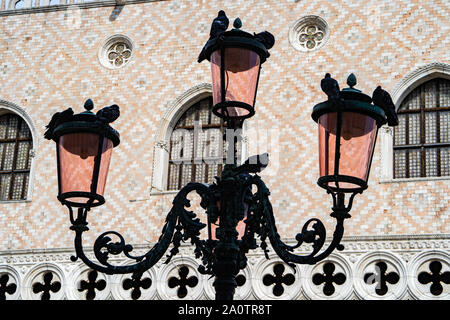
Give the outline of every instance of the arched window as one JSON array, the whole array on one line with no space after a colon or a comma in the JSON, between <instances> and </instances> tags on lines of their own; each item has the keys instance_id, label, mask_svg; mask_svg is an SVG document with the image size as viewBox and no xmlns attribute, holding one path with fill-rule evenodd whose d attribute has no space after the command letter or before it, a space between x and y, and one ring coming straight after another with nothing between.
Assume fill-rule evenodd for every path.
<instances>
[{"instance_id":1,"label":"arched window","mask_svg":"<svg viewBox=\"0 0 450 320\"><path fill-rule=\"evenodd\" d=\"M398 110L399 124L394 131L394 178L403 178L445 176L450 176L450 141L449 137L450 107L450 80L441 78L437 78L424 83L408 94L402 102Z\"/></svg>"},{"instance_id":2,"label":"arched window","mask_svg":"<svg viewBox=\"0 0 450 320\"><path fill-rule=\"evenodd\" d=\"M31 133L25 121L20 117L11 113L0 115L0 201L11 200L26 200L28 187L31 161L30 151L32 147L32 138Z\"/></svg>"},{"instance_id":3,"label":"arched window","mask_svg":"<svg viewBox=\"0 0 450 320\"><path fill-rule=\"evenodd\" d=\"M225 130L223 125L223 121L212 113L212 98L208 97L194 104L183 114L174 127L170 140L170 148L167 190L179 190L189 182L195 182L212 183L214 180L214 176L220 176L223 165L226 159L226 141L224 141L224 136ZM240 153L240 143L235 144L238 158Z\"/></svg>"}]
</instances>

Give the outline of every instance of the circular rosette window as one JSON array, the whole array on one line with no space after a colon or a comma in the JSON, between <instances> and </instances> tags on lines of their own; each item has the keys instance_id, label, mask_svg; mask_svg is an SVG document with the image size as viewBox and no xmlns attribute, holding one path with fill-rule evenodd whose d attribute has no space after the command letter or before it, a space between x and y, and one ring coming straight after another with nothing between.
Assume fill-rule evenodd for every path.
<instances>
[{"instance_id":1,"label":"circular rosette window","mask_svg":"<svg viewBox=\"0 0 450 320\"><path fill-rule=\"evenodd\" d=\"M157 278L158 279L157 288L159 296L164 300L193 300L200 299L203 292L203 288L204 276L198 272L198 262L192 258L184 256L179 256L172 259L172 261L168 264L164 264L158 273Z\"/></svg>"},{"instance_id":2,"label":"circular rosette window","mask_svg":"<svg viewBox=\"0 0 450 320\"><path fill-rule=\"evenodd\" d=\"M52 264L44 263L36 266L31 269L24 278L22 290L22 296L24 300L62 300L65 296L65 280L63 271L57 266Z\"/></svg>"},{"instance_id":3,"label":"circular rosette window","mask_svg":"<svg viewBox=\"0 0 450 320\"><path fill-rule=\"evenodd\" d=\"M122 35L115 35L105 40L103 44L100 48L98 55L100 63L105 67L111 69L115 69L120 68L124 66L129 63L132 58L133 54L134 47L133 43L129 37Z\"/></svg>"},{"instance_id":4,"label":"circular rosette window","mask_svg":"<svg viewBox=\"0 0 450 320\"><path fill-rule=\"evenodd\" d=\"M4 266L0 266L0 300L17 300L20 294L20 276L19 272L12 267L7 265L2 265Z\"/></svg>"},{"instance_id":5,"label":"circular rosette window","mask_svg":"<svg viewBox=\"0 0 450 320\"><path fill-rule=\"evenodd\" d=\"M411 259L408 265L408 284L413 298L420 300L450 300L450 255L447 251L434 250L430 250L418 254Z\"/></svg>"},{"instance_id":6,"label":"circular rosette window","mask_svg":"<svg viewBox=\"0 0 450 320\"><path fill-rule=\"evenodd\" d=\"M303 279L304 281L303 286L305 294L308 299L335 300L342 300L347 299L351 296L353 287L352 286L353 277L351 264L342 256L332 254L328 259L312 266L305 266Z\"/></svg>"},{"instance_id":7,"label":"circular rosette window","mask_svg":"<svg viewBox=\"0 0 450 320\"><path fill-rule=\"evenodd\" d=\"M156 288L156 284L158 280L156 273L156 268L152 268L143 273L140 277L136 277L131 274L123 274L115 275L113 279L114 286L112 292L113 297L118 300L149 300L154 299L157 290ZM123 265L130 264L127 263Z\"/></svg>"},{"instance_id":8,"label":"circular rosette window","mask_svg":"<svg viewBox=\"0 0 450 320\"><path fill-rule=\"evenodd\" d=\"M289 40L291 44L296 50L308 52L309 51L315 50L323 46L327 40L329 35L329 30L328 25L325 20L317 16L310 15L312 16L305 16L297 20L290 29L289 34Z\"/></svg>"},{"instance_id":9,"label":"circular rosette window","mask_svg":"<svg viewBox=\"0 0 450 320\"><path fill-rule=\"evenodd\" d=\"M271 255L269 260L265 259L259 261L254 268L254 274L259 276L253 276L251 280L255 295L257 299L270 300L294 300L300 295L301 290L300 270L296 264L294 269L282 262L276 259L276 256Z\"/></svg>"},{"instance_id":10,"label":"circular rosette window","mask_svg":"<svg viewBox=\"0 0 450 320\"><path fill-rule=\"evenodd\" d=\"M355 292L359 299L376 300L397 300L403 298L406 292L407 286L407 273L406 268L402 260L394 254L386 252L376 251L366 255L360 259L356 266Z\"/></svg>"},{"instance_id":11,"label":"circular rosette window","mask_svg":"<svg viewBox=\"0 0 450 320\"><path fill-rule=\"evenodd\" d=\"M108 298L110 291L110 280L106 274L93 270L88 267L84 265L78 265L72 272L71 280L68 284L67 292L67 296L69 300L104 300Z\"/></svg>"}]
</instances>

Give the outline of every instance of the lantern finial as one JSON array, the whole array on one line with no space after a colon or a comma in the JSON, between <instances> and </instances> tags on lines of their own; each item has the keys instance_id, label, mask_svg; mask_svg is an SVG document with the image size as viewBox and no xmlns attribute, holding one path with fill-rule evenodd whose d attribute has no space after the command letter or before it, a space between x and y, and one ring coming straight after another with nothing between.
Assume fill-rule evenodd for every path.
<instances>
[{"instance_id":1,"label":"lantern finial","mask_svg":"<svg viewBox=\"0 0 450 320\"><path fill-rule=\"evenodd\" d=\"M347 84L348 84L350 88L352 88L357 84L357 80L355 75L352 73L348 76L347 80Z\"/></svg>"},{"instance_id":2,"label":"lantern finial","mask_svg":"<svg viewBox=\"0 0 450 320\"><path fill-rule=\"evenodd\" d=\"M84 105L84 108L89 111L93 109L94 108L94 104L92 100L89 97L88 101L87 99Z\"/></svg>"},{"instance_id":3,"label":"lantern finial","mask_svg":"<svg viewBox=\"0 0 450 320\"><path fill-rule=\"evenodd\" d=\"M236 29L240 29L242 26L242 22L240 18L238 17L234 20L233 27Z\"/></svg>"}]
</instances>

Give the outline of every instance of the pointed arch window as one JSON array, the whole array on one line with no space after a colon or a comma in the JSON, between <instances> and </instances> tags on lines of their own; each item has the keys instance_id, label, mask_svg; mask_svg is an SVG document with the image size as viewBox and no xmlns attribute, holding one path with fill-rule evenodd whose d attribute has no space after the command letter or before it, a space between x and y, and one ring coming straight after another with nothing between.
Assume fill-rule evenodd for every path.
<instances>
[{"instance_id":1,"label":"pointed arch window","mask_svg":"<svg viewBox=\"0 0 450 320\"><path fill-rule=\"evenodd\" d=\"M450 80L441 78L437 78L424 83L410 92L402 102L398 110L399 124L394 131L394 178L434 177L445 176L450 176Z\"/></svg>"},{"instance_id":2,"label":"pointed arch window","mask_svg":"<svg viewBox=\"0 0 450 320\"><path fill-rule=\"evenodd\" d=\"M31 158L30 153L32 146L32 135L25 121L20 117L11 113L0 115L0 201L13 200L25 200L27 196L31 163Z\"/></svg>"},{"instance_id":3,"label":"pointed arch window","mask_svg":"<svg viewBox=\"0 0 450 320\"><path fill-rule=\"evenodd\" d=\"M226 157L227 142L224 138L225 129L222 120L212 113L212 97L208 97L191 106L181 117L176 124L171 135L167 189L170 190L179 190L189 182L197 182L210 183L214 182L214 176L220 176ZM236 156L239 160L240 154L240 143L235 142Z\"/></svg>"}]
</instances>

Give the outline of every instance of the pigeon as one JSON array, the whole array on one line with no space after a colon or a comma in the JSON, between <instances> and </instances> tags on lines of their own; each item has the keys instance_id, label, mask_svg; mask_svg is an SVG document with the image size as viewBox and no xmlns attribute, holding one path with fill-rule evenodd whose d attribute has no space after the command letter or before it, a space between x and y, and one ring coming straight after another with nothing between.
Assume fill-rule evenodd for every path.
<instances>
[{"instance_id":1,"label":"pigeon","mask_svg":"<svg viewBox=\"0 0 450 320\"><path fill-rule=\"evenodd\" d=\"M256 34L254 34L256 40L260 42L265 46L267 50L271 49L275 43L275 39L273 35L270 33L266 31Z\"/></svg>"},{"instance_id":2,"label":"pigeon","mask_svg":"<svg viewBox=\"0 0 450 320\"><path fill-rule=\"evenodd\" d=\"M46 124L46 129L47 129L44 134L44 138L50 140L52 139L54 130L58 125L71 119L74 113L75 112L71 109L73 108L69 108L64 111L55 113L52 117L50 122L47 126Z\"/></svg>"},{"instance_id":3,"label":"pigeon","mask_svg":"<svg viewBox=\"0 0 450 320\"><path fill-rule=\"evenodd\" d=\"M269 158L268 160L269 154L267 153L263 153L263 154L251 156L240 166L236 168L237 172L240 173L258 173L265 169L269 162Z\"/></svg>"},{"instance_id":4,"label":"pigeon","mask_svg":"<svg viewBox=\"0 0 450 320\"><path fill-rule=\"evenodd\" d=\"M208 41L210 41L213 39L218 37L224 33L227 29L229 25L229 20L223 10L218 11L218 15L213 21L210 32L210 37ZM206 55L205 50L206 45L202 48L201 52L198 57L198 61L199 63L208 58Z\"/></svg>"},{"instance_id":5,"label":"pigeon","mask_svg":"<svg viewBox=\"0 0 450 320\"><path fill-rule=\"evenodd\" d=\"M395 110L395 106L389 93L381 88L381 86L378 86L374 91L372 97L374 104L382 108L385 112L387 118L388 126L396 126L399 124L398 117Z\"/></svg>"},{"instance_id":6,"label":"pigeon","mask_svg":"<svg viewBox=\"0 0 450 320\"><path fill-rule=\"evenodd\" d=\"M330 73L326 73L325 78L321 80L321 88L324 93L328 96L328 99L334 103L336 103L341 100L340 97L340 90L339 85L337 81L331 77Z\"/></svg>"},{"instance_id":7,"label":"pigeon","mask_svg":"<svg viewBox=\"0 0 450 320\"><path fill-rule=\"evenodd\" d=\"M97 118L102 122L107 124L112 122L116 120L120 115L119 105L114 104L114 105L109 106L101 109L96 113Z\"/></svg>"},{"instance_id":8,"label":"pigeon","mask_svg":"<svg viewBox=\"0 0 450 320\"><path fill-rule=\"evenodd\" d=\"M229 25L229 20L223 10L220 10L217 17L213 20L211 27L210 34L210 39L216 38L218 37L226 31Z\"/></svg>"}]
</instances>

